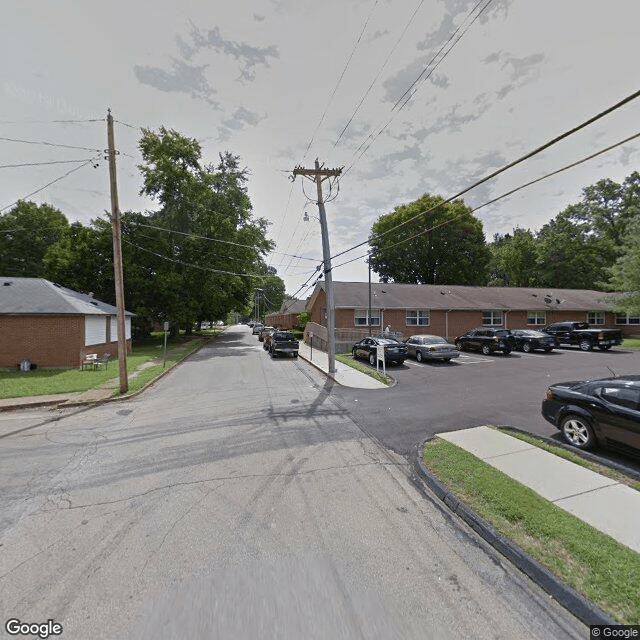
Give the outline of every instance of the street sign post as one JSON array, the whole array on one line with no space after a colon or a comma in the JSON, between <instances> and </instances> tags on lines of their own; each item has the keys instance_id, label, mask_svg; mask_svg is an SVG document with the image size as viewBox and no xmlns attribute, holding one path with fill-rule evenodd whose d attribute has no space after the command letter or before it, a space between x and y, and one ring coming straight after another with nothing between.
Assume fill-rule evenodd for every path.
<instances>
[{"instance_id":1,"label":"street sign post","mask_svg":"<svg viewBox=\"0 0 640 640\"><path fill-rule=\"evenodd\" d=\"M164 322L164 340L163 361L163 368L165 368L166 364L167 341L167 337L169 329L169 322Z\"/></svg>"}]
</instances>

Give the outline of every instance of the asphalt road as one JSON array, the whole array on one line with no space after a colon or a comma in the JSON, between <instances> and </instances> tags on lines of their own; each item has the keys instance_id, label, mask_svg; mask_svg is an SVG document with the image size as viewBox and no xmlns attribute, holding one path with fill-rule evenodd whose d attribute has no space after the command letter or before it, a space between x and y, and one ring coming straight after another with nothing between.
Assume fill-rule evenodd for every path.
<instances>
[{"instance_id":1,"label":"asphalt road","mask_svg":"<svg viewBox=\"0 0 640 640\"><path fill-rule=\"evenodd\" d=\"M617 348L607 351L582 352L577 348L561 348L548 353L538 352L527 354L513 351L508 357L500 354L487 356L474 352L463 352L459 358L448 363L418 363L414 360L406 360L402 366L387 366L387 372L399 382L396 386L380 391L357 390L341 387L333 391L341 404L362 428L393 450L403 455L408 455L419 442L437 433L486 424L515 427L539 435L561 439L558 430L542 418L540 410L548 385L557 382L611 377L609 368L618 373L640 373L640 351ZM640 457L623 455L616 452L600 450L598 455L622 463L640 471Z\"/></svg>"},{"instance_id":2,"label":"asphalt road","mask_svg":"<svg viewBox=\"0 0 640 640\"><path fill-rule=\"evenodd\" d=\"M297 359L270 359L245 326L229 330L137 398L82 411L56 414L56 421L35 427L36 412L25 414L23 432L0 439L0 610L3 617L29 622L52 620L63 625L63 640L82 638L504 638L586 638L589 631L435 502L424 498L410 481L407 461L383 448L363 433L334 397L335 389L314 369Z\"/></svg>"}]
</instances>

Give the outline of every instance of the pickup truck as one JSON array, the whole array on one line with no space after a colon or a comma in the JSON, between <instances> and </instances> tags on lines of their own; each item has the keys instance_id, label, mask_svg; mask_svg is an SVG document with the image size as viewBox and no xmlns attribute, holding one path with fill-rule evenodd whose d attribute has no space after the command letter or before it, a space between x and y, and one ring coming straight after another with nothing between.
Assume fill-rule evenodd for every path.
<instances>
[{"instance_id":1,"label":"pickup truck","mask_svg":"<svg viewBox=\"0 0 640 640\"><path fill-rule=\"evenodd\" d=\"M295 358L298 357L299 342L294 338L293 334L287 331L275 331L271 336L269 347L269 352L274 358L281 354L285 354L290 355Z\"/></svg>"},{"instance_id":2,"label":"pickup truck","mask_svg":"<svg viewBox=\"0 0 640 640\"><path fill-rule=\"evenodd\" d=\"M591 328L588 323L576 321L564 321L546 325L540 330L555 337L558 344L578 345L581 350L586 351L590 351L596 346L603 350L609 350L611 346L621 344L622 340L621 330L601 328Z\"/></svg>"}]
</instances>

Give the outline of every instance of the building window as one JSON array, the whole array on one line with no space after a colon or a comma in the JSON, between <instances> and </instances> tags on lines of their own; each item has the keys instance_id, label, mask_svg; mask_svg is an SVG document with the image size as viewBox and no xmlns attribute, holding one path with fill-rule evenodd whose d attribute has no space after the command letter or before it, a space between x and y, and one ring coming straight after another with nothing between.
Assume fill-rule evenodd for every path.
<instances>
[{"instance_id":1,"label":"building window","mask_svg":"<svg viewBox=\"0 0 640 640\"><path fill-rule=\"evenodd\" d=\"M429 310L419 310L413 309L411 310L406 310L406 326L429 326L430 322Z\"/></svg>"},{"instance_id":2,"label":"building window","mask_svg":"<svg viewBox=\"0 0 640 640\"><path fill-rule=\"evenodd\" d=\"M616 325L640 325L640 316L632 316L627 314L625 315L617 315L615 320Z\"/></svg>"},{"instance_id":3,"label":"building window","mask_svg":"<svg viewBox=\"0 0 640 640\"><path fill-rule=\"evenodd\" d=\"M527 325L542 325L546 324L546 311L529 311L527 314Z\"/></svg>"},{"instance_id":4,"label":"building window","mask_svg":"<svg viewBox=\"0 0 640 640\"><path fill-rule=\"evenodd\" d=\"M502 311L482 311L482 324L485 326L497 326L503 324L503 315Z\"/></svg>"},{"instance_id":5,"label":"building window","mask_svg":"<svg viewBox=\"0 0 640 640\"><path fill-rule=\"evenodd\" d=\"M605 312L601 311L591 311L593 312L588 312L587 317L587 322L592 325L605 325Z\"/></svg>"},{"instance_id":6,"label":"building window","mask_svg":"<svg viewBox=\"0 0 640 640\"><path fill-rule=\"evenodd\" d=\"M368 326L368 309L356 309L354 313L354 322L355 326ZM371 326L380 326L380 309L371 309Z\"/></svg>"}]
</instances>

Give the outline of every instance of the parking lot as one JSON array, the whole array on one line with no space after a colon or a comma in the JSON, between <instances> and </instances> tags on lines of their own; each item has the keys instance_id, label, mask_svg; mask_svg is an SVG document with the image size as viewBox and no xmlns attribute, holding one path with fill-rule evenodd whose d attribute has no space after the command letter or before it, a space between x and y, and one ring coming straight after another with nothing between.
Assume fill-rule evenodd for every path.
<instances>
[{"instance_id":1,"label":"parking lot","mask_svg":"<svg viewBox=\"0 0 640 640\"><path fill-rule=\"evenodd\" d=\"M460 357L448 363L419 363L410 359L400 366L389 366L386 371L399 383L390 389L377 392L340 388L335 391L360 425L397 452L407 454L423 439L439 432L486 424L511 426L547 437L559 437L559 431L541 417L540 410L548 385L556 382L599 378L626 373L640 373L640 351L618 347L606 352L597 350L585 352L576 347L554 349L549 353L538 352L532 353L513 352L507 356L499 354L487 356L473 352L462 352ZM640 458L599 451L605 457L619 461L640 471Z\"/></svg>"}]
</instances>

